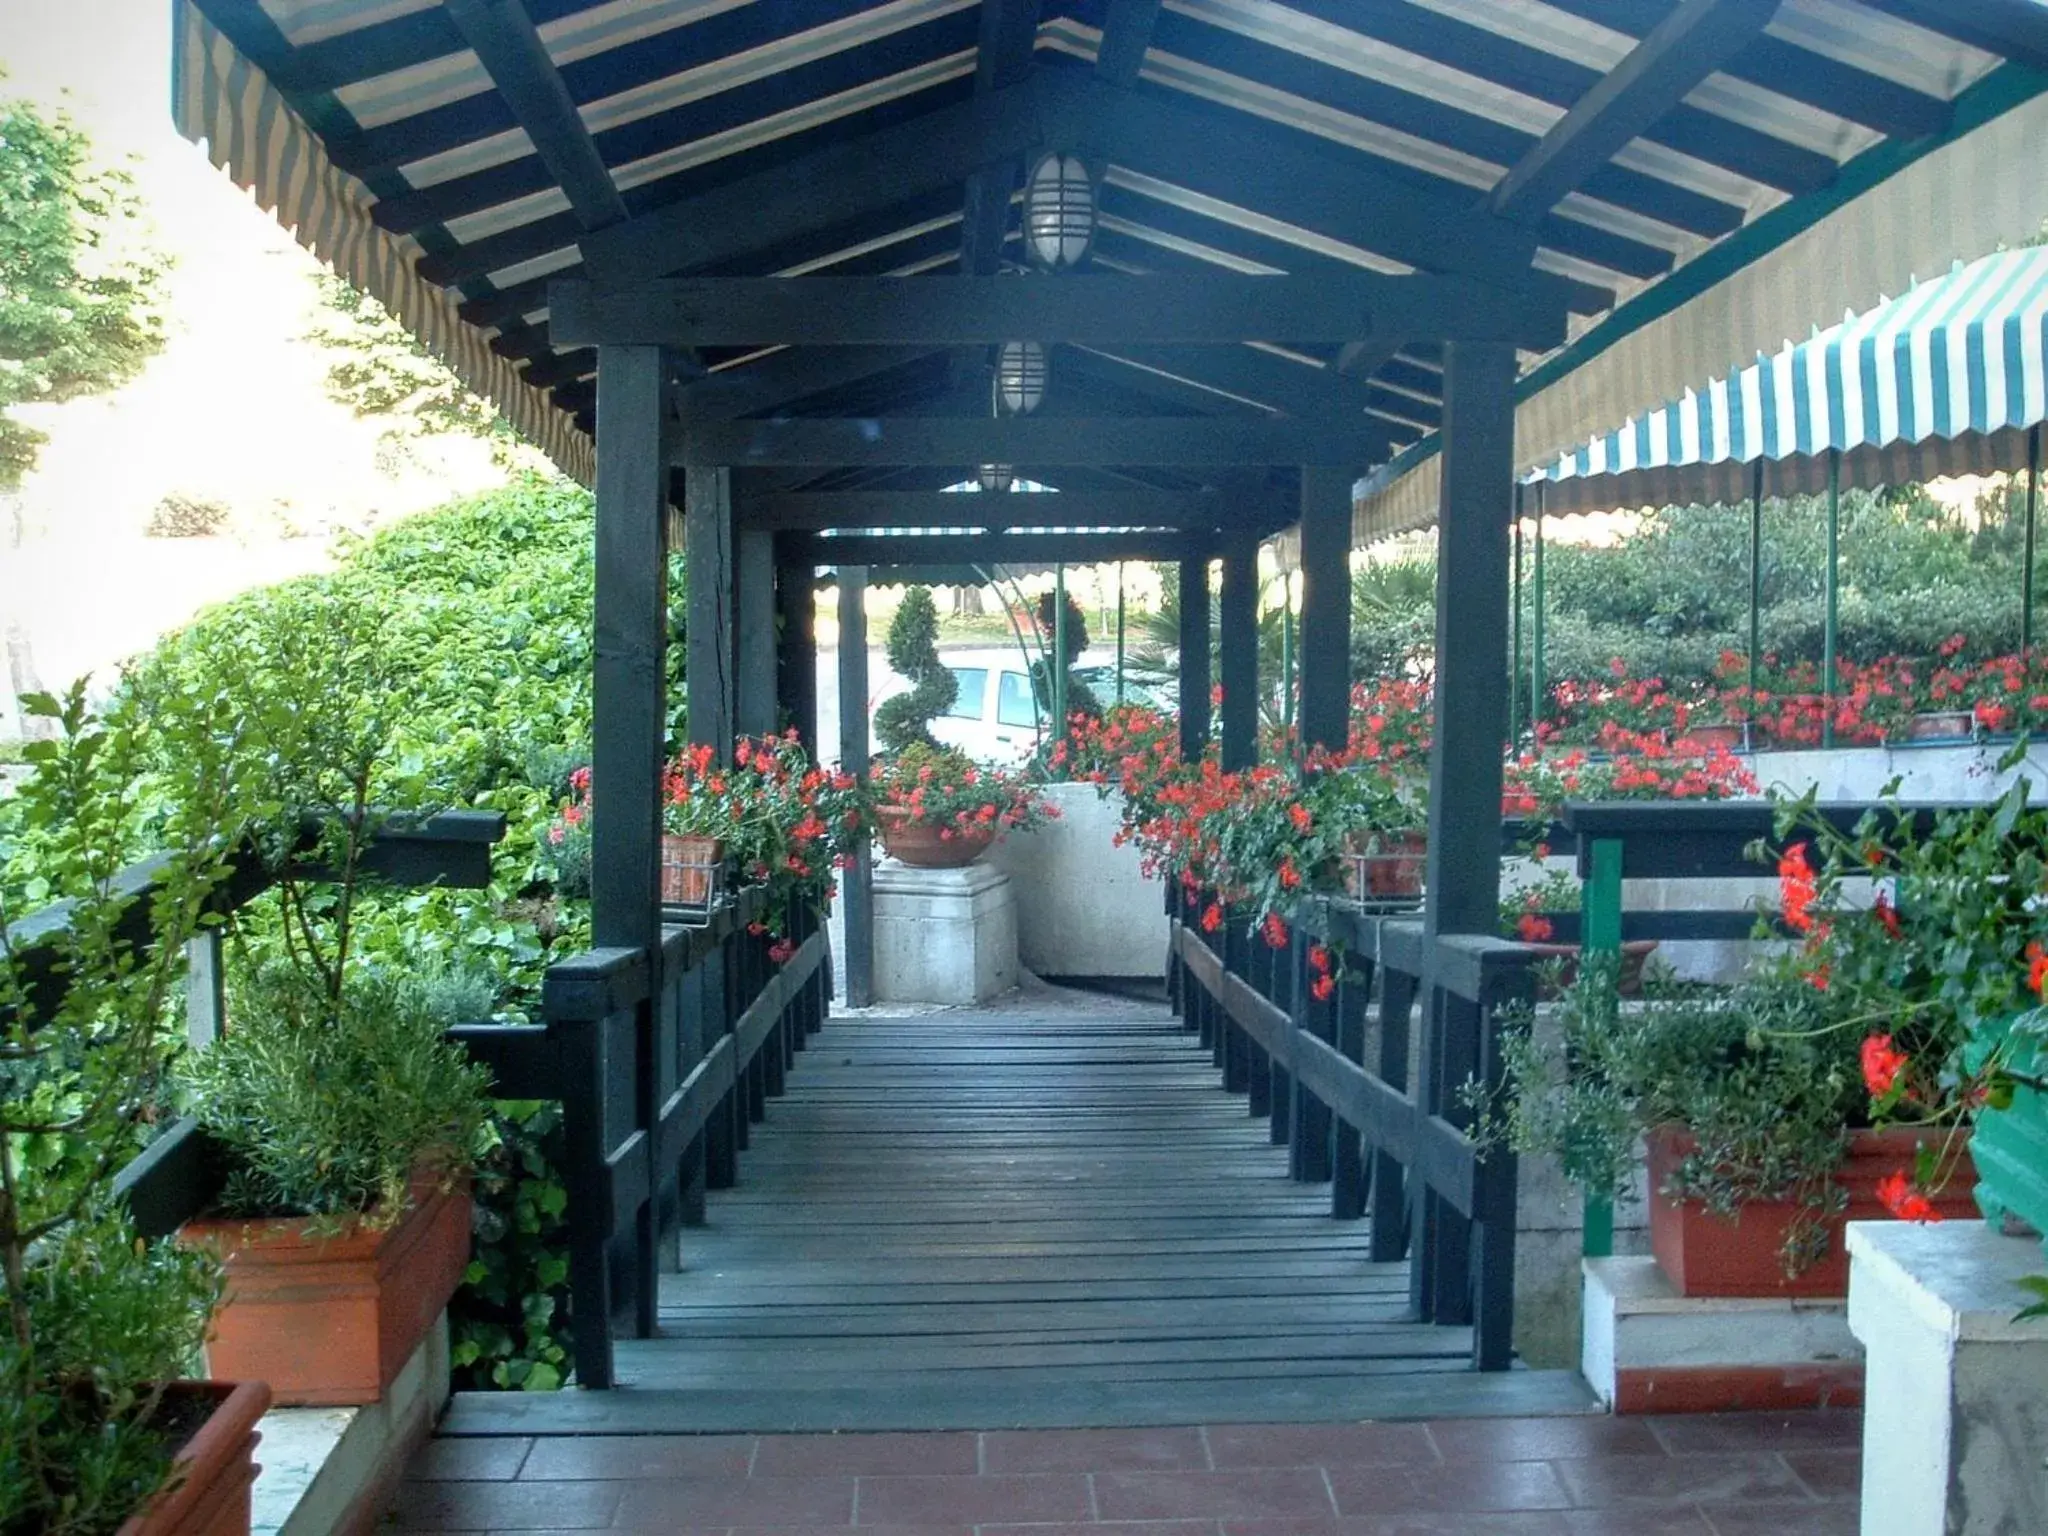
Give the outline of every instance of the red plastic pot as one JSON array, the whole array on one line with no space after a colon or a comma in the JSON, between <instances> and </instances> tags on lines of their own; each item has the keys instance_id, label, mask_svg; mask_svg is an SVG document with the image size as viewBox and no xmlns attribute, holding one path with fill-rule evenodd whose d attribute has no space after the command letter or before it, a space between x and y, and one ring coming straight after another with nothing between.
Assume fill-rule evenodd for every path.
<instances>
[{"instance_id":1,"label":"red plastic pot","mask_svg":"<svg viewBox=\"0 0 2048 1536\"><path fill-rule=\"evenodd\" d=\"M1355 900L1371 901L1419 897L1423 891L1429 834L1424 829L1346 834L1343 861L1346 892Z\"/></svg>"},{"instance_id":2,"label":"red plastic pot","mask_svg":"<svg viewBox=\"0 0 2048 1536\"><path fill-rule=\"evenodd\" d=\"M1620 995L1633 997L1641 995L1643 975L1648 956L1658 948L1659 941L1652 939L1622 940L1618 990ZM1539 993L1546 998L1553 998L1576 982L1581 945L1536 942L1525 945L1548 959L1562 960L1555 983L1539 982Z\"/></svg>"},{"instance_id":3,"label":"red plastic pot","mask_svg":"<svg viewBox=\"0 0 2048 1536\"><path fill-rule=\"evenodd\" d=\"M396 1225L379 1231L354 1222L334 1235L314 1235L305 1220L196 1221L181 1229L180 1241L216 1250L225 1261L227 1290L208 1349L209 1368L220 1377L267 1381L280 1405L361 1405L378 1401L426 1336L460 1282L469 1260L472 1204L466 1179L445 1191L435 1179L416 1179L411 1208Z\"/></svg>"},{"instance_id":4,"label":"red plastic pot","mask_svg":"<svg viewBox=\"0 0 2048 1536\"><path fill-rule=\"evenodd\" d=\"M1723 724L1690 725L1678 738L1674 748L1680 751L1691 750L1703 753L1718 749L1734 750L1744 746L1744 729L1740 724Z\"/></svg>"},{"instance_id":5,"label":"red plastic pot","mask_svg":"<svg viewBox=\"0 0 2048 1536\"><path fill-rule=\"evenodd\" d=\"M120 1525L116 1536L248 1536L251 1524L251 1489L258 1469L252 1457L260 1437L255 1426L272 1401L269 1387L261 1381L233 1382L175 1382L166 1389L166 1406L181 1400L213 1403L212 1411L174 1456L173 1471L165 1490Z\"/></svg>"},{"instance_id":6,"label":"red plastic pot","mask_svg":"<svg viewBox=\"0 0 2048 1536\"><path fill-rule=\"evenodd\" d=\"M1836 1178L1849 1195L1846 1210L1818 1217L1827 1242L1821 1259L1794 1276L1785 1275L1782 1254L1787 1234L1809 1209L1793 1199L1743 1205L1732 1220L1713 1214L1697 1201L1676 1201L1661 1193L1679 1165L1697 1146L1686 1130L1673 1126L1656 1129L1647 1137L1652 1251L1661 1270L1683 1296L1839 1298L1847 1295L1849 1267L1842 1230L1848 1221L1892 1219L1875 1194L1879 1181L1902 1169L1910 1171L1922 1145L1947 1133L1898 1128L1851 1133L1848 1153ZM1932 1204L1946 1218L1975 1219L1974 1170L1966 1157Z\"/></svg>"}]
</instances>

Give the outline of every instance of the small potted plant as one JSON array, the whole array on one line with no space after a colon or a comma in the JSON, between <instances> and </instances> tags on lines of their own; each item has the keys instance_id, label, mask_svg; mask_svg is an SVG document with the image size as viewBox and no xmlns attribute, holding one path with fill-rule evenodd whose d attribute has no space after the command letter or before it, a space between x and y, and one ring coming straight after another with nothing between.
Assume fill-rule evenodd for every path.
<instances>
[{"instance_id":1,"label":"small potted plant","mask_svg":"<svg viewBox=\"0 0 2048 1536\"><path fill-rule=\"evenodd\" d=\"M206 730L178 740L188 754L187 794L161 830L171 847L141 891L121 871L146 731L94 719L76 687L62 700L29 695L28 712L55 721L58 735L27 748L32 770L0 827L0 1120L0 1278L6 1316L0 1346L0 1530L152 1536L248 1536L257 1424L271 1397L261 1382L190 1381L221 1282L214 1262L169 1243L140 1244L115 1191L116 1174L142 1150L157 1118L175 1035L162 1024L184 976L183 943L200 932L237 823L233 731Z\"/></svg>"},{"instance_id":2,"label":"small potted plant","mask_svg":"<svg viewBox=\"0 0 2048 1536\"><path fill-rule=\"evenodd\" d=\"M886 851L902 863L919 868L954 868L969 865L1006 831L1030 827L1046 819L1050 810L1028 785L1000 771L979 766L958 751L913 743L879 764L870 777L876 829Z\"/></svg>"},{"instance_id":3,"label":"small potted plant","mask_svg":"<svg viewBox=\"0 0 2048 1536\"><path fill-rule=\"evenodd\" d=\"M471 1215L468 1179L488 1112L488 1075L443 1035L444 1021L413 982L368 969L355 971L332 993L289 962L269 964L242 978L232 1000L231 1027L212 1047L189 1058L182 1075L191 1110L214 1149L220 1185L212 1213L183 1227L180 1240L223 1261L228 1286L208 1355L216 1372L266 1380L283 1404L361 1404L379 1400L447 1304L468 1265Z\"/></svg>"},{"instance_id":4,"label":"small potted plant","mask_svg":"<svg viewBox=\"0 0 2048 1536\"><path fill-rule=\"evenodd\" d=\"M708 909L718 894L722 861L744 818L745 800L735 792L731 773L716 764L714 747L701 743L686 750L670 767L664 778L661 900L700 910Z\"/></svg>"},{"instance_id":5,"label":"small potted plant","mask_svg":"<svg viewBox=\"0 0 2048 1536\"><path fill-rule=\"evenodd\" d=\"M1535 881L1508 892L1501 900L1501 932L1504 937L1516 939L1541 954L1551 965L1538 973L1538 997L1553 999L1576 980L1582 945L1555 941L1554 915L1581 911L1582 897L1580 882L1566 869L1549 868ZM1621 946L1617 985L1622 998L1641 996L1647 963L1658 947L1657 939L1624 940Z\"/></svg>"},{"instance_id":6,"label":"small potted plant","mask_svg":"<svg viewBox=\"0 0 2048 1536\"><path fill-rule=\"evenodd\" d=\"M779 940L769 952L779 962L794 952L788 937L793 914L802 909L821 910L833 891L832 871L838 859L868 828L865 788L851 776L811 765L794 729L779 737L743 738L735 747L735 764L726 789L734 838L729 850L743 878L767 891L760 926Z\"/></svg>"}]
</instances>

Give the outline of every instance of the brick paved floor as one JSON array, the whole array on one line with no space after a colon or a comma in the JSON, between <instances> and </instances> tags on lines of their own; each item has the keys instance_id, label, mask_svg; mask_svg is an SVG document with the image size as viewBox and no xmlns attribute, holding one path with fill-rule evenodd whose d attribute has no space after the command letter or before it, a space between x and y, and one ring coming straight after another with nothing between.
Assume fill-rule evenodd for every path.
<instances>
[{"instance_id":1,"label":"brick paved floor","mask_svg":"<svg viewBox=\"0 0 2048 1536\"><path fill-rule=\"evenodd\" d=\"M812 1436L441 1439L427 1446L411 1470L385 1529L454 1532L621 1530L643 1532L815 1536L859 1526L865 1536L1854 1536L1860 1459L1860 1415L1837 1411L1624 1419L1562 1417L1336 1425Z\"/></svg>"}]
</instances>

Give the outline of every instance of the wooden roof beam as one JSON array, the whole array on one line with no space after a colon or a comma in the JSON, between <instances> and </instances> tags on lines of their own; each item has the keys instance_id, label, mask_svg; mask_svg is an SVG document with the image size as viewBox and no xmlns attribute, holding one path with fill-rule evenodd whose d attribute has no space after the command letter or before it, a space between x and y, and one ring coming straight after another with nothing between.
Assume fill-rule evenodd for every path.
<instances>
[{"instance_id":1,"label":"wooden roof beam","mask_svg":"<svg viewBox=\"0 0 2048 1536\"><path fill-rule=\"evenodd\" d=\"M1134 487L1126 490L996 495L935 491L776 492L735 498L736 513L746 526L779 530L820 530L830 528L925 527L1030 528L1034 527L1141 526L1212 527L1222 523L1224 509L1216 498L1147 491Z\"/></svg>"},{"instance_id":2,"label":"wooden roof beam","mask_svg":"<svg viewBox=\"0 0 2048 1536\"><path fill-rule=\"evenodd\" d=\"M684 431L676 450L678 461L706 465L856 467L882 465L957 467L964 479L981 463L1005 463L1032 479L1037 466L1236 466L1318 464L1371 465L1384 455L1390 436L1384 424L1362 416L1355 424L1312 423L1257 417L1129 417L1033 418L914 417L820 418L698 423Z\"/></svg>"},{"instance_id":3,"label":"wooden roof beam","mask_svg":"<svg viewBox=\"0 0 2048 1536\"><path fill-rule=\"evenodd\" d=\"M1758 36L1777 10L1779 0L1683 0L1617 65L1603 76L1549 129L1535 147L1495 185L1484 206L1504 218L1533 225L1598 169Z\"/></svg>"},{"instance_id":4,"label":"wooden roof beam","mask_svg":"<svg viewBox=\"0 0 2048 1536\"><path fill-rule=\"evenodd\" d=\"M845 537L790 537L784 542L785 558L791 564L886 566L1031 564L1045 562L1090 563L1124 560L1173 560L1213 553L1218 543L1213 534L1180 530L1153 530L1117 533L994 534L951 535L857 535Z\"/></svg>"},{"instance_id":5,"label":"wooden roof beam","mask_svg":"<svg viewBox=\"0 0 2048 1536\"><path fill-rule=\"evenodd\" d=\"M678 278L617 292L580 281L559 283L550 289L550 332L556 347L610 343L686 346L801 344L949 346L1029 336L1048 344L1065 341L1104 346L1124 342L1344 341L1418 336L1449 340L1504 341L1535 350L1563 342L1565 308L1546 290L1511 290L1459 277L1417 273L1393 276L1363 271L1309 277L1190 273L1169 278L1093 274L1054 284L1010 277Z\"/></svg>"},{"instance_id":6,"label":"wooden roof beam","mask_svg":"<svg viewBox=\"0 0 2048 1536\"><path fill-rule=\"evenodd\" d=\"M2048 9L2036 0L1863 0L1872 7L1930 31L2007 58L2039 71L2048 72Z\"/></svg>"},{"instance_id":7,"label":"wooden roof beam","mask_svg":"<svg viewBox=\"0 0 2048 1536\"><path fill-rule=\"evenodd\" d=\"M1113 86L1128 86L1136 82L1162 7L1161 0L1109 0L1098 46L1095 69L1098 78Z\"/></svg>"}]
</instances>

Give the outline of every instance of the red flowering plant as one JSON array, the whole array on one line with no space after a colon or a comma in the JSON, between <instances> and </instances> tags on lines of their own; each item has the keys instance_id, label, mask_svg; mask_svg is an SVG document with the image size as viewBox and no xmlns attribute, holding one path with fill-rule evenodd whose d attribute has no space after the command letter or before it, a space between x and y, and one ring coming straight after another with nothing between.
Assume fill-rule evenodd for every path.
<instances>
[{"instance_id":1,"label":"red flowering plant","mask_svg":"<svg viewBox=\"0 0 2048 1536\"><path fill-rule=\"evenodd\" d=\"M733 811L727 849L743 882L765 887L766 901L757 925L776 940L769 957L780 965L793 954L792 917L798 910L820 911L833 894L833 869L856 838L866 835L865 794L855 779L811 764L794 731L783 736L741 740L735 746L733 767L721 775L724 795Z\"/></svg>"},{"instance_id":2,"label":"red flowering plant","mask_svg":"<svg viewBox=\"0 0 2048 1536\"><path fill-rule=\"evenodd\" d=\"M715 749L707 743L690 746L671 763L665 773L662 788L662 819L664 832L670 836L713 838L729 844L738 841L748 820L764 813L752 775L743 772L737 775L718 764ZM751 751L751 743L741 742L741 750Z\"/></svg>"},{"instance_id":3,"label":"red flowering plant","mask_svg":"<svg viewBox=\"0 0 2048 1536\"><path fill-rule=\"evenodd\" d=\"M1836 1001L1835 1030L1854 1051L1871 1124L1921 1127L1929 1132L1912 1167L1895 1169L1878 1191L1895 1216L1940 1220L1934 1201L1956 1175L1969 1131L1977 1117L2009 1108L2021 1089L2039 1091L2048 1072L2048 1012L2042 1006L2048 973L2048 809L2030 802L2028 782L2020 780L1998 799L1976 807L1918 814L1894 805L1871 811L1846 832L1823 815L1810 794L1780 811L1779 838L1802 838L1779 859L1784 923L1802 938L1796 954L1808 984Z\"/></svg>"},{"instance_id":4,"label":"red flowering plant","mask_svg":"<svg viewBox=\"0 0 2048 1536\"><path fill-rule=\"evenodd\" d=\"M1008 831L1030 828L1057 816L1057 809L1041 798L1024 779L975 762L959 750L914 743L875 763L867 791L872 810L911 825L936 828L942 840L986 832L997 838Z\"/></svg>"},{"instance_id":5,"label":"red flowering plant","mask_svg":"<svg viewBox=\"0 0 2048 1536\"><path fill-rule=\"evenodd\" d=\"M1181 769L1178 720L1143 704L1128 703L1115 706L1099 717L1072 715L1067 739L1055 747L1054 754L1070 779L1095 785L1105 797L1112 792L1122 794L1126 829L1157 811L1159 792Z\"/></svg>"}]
</instances>

